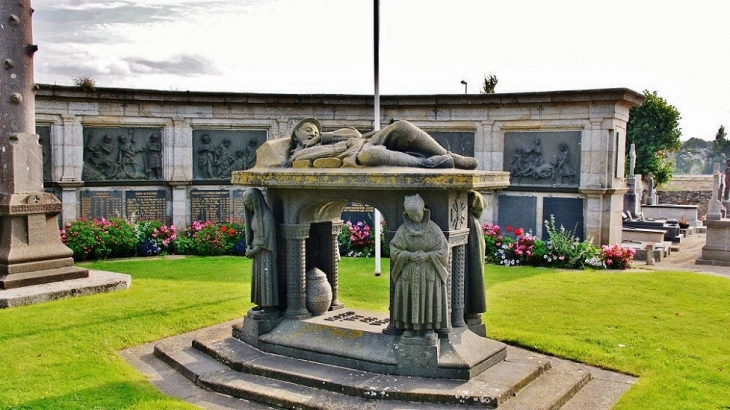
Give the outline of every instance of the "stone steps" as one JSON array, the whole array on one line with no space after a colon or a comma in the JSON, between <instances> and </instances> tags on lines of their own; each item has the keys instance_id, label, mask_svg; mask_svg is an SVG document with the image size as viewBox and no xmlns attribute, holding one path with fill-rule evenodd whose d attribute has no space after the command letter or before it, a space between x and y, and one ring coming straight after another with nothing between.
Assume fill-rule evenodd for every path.
<instances>
[{"instance_id":1,"label":"stone steps","mask_svg":"<svg viewBox=\"0 0 730 410\"><path fill-rule=\"evenodd\" d=\"M608 409L635 382L633 378L512 347L508 347L508 358L468 381L384 375L318 363L262 352L230 336L231 329L219 326L200 332L195 336L180 336L162 341L155 346L154 354L199 386L223 394L285 408L328 409L445 408L468 405L491 408L536 409L575 408Z\"/></svg>"}]
</instances>

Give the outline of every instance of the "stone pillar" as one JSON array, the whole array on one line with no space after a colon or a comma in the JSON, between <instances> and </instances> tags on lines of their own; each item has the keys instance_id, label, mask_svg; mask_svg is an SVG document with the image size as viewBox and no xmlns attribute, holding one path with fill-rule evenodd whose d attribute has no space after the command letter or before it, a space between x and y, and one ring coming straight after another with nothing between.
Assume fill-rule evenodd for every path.
<instances>
[{"instance_id":1,"label":"stone pillar","mask_svg":"<svg viewBox=\"0 0 730 410\"><path fill-rule=\"evenodd\" d=\"M56 219L62 209L60 201L51 194L43 192L43 174L42 151L38 137L35 133L35 110L33 68L33 56L38 48L32 42L31 6L29 0L0 1L0 58L3 62L0 71L0 289L8 289L70 279L88 277L88 270L74 267L71 250L62 243Z\"/></svg>"},{"instance_id":2,"label":"stone pillar","mask_svg":"<svg viewBox=\"0 0 730 410\"><path fill-rule=\"evenodd\" d=\"M332 221L331 228L331 232L329 244L331 251L330 257L328 260L330 264L328 271L328 280L331 286L332 292L332 301L330 310L335 310L344 308L344 305L338 299L338 268L340 259L339 252L339 245L338 238L344 222L340 220L338 221Z\"/></svg>"},{"instance_id":3,"label":"stone pillar","mask_svg":"<svg viewBox=\"0 0 730 410\"><path fill-rule=\"evenodd\" d=\"M190 184L190 181L168 181L167 183L172 187L172 224L176 226L180 230L187 228L189 226L190 214L188 203L187 188Z\"/></svg>"},{"instance_id":4,"label":"stone pillar","mask_svg":"<svg viewBox=\"0 0 730 410\"><path fill-rule=\"evenodd\" d=\"M298 320L312 317L306 307L306 239L309 235L310 224L283 224L279 226L281 234L285 241L285 267L287 283L287 308L284 314L285 318Z\"/></svg>"},{"instance_id":5,"label":"stone pillar","mask_svg":"<svg viewBox=\"0 0 730 410\"><path fill-rule=\"evenodd\" d=\"M83 187L83 182L79 181L67 181L69 182L59 181L58 184L61 188L62 216L62 223L73 222L80 218L79 211L79 188Z\"/></svg>"},{"instance_id":6,"label":"stone pillar","mask_svg":"<svg viewBox=\"0 0 730 410\"><path fill-rule=\"evenodd\" d=\"M389 290L389 323L387 327L383 331L384 334L395 335L400 335L403 331L394 327L393 322L393 310L394 288L394 282L391 275L390 279ZM386 228L383 232L385 239L386 246L389 246L390 242L395 236L396 230L387 230ZM392 273L394 262L392 256L389 261L390 265L390 270Z\"/></svg>"},{"instance_id":7,"label":"stone pillar","mask_svg":"<svg viewBox=\"0 0 730 410\"><path fill-rule=\"evenodd\" d=\"M60 172L57 174L60 175L60 181L81 181L84 163L83 128L80 122L80 118L74 115L62 115L61 138L60 144L57 147L61 153L61 159L59 162Z\"/></svg>"},{"instance_id":8,"label":"stone pillar","mask_svg":"<svg viewBox=\"0 0 730 410\"><path fill-rule=\"evenodd\" d=\"M451 321L452 327L462 327L467 325L464 320L465 296L465 289L464 285L465 275L465 244L461 244L452 248L452 254L451 297Z\"/></svg>"}]
</instances>

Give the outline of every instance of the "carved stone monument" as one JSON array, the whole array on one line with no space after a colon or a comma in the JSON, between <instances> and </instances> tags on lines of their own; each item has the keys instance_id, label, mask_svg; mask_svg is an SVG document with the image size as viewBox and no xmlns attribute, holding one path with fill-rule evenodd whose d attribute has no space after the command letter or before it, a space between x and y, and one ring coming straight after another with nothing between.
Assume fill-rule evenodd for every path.
<instances>
[{"instance_id":1,"label":"carved stone monument","mask_svg":"<svg viewBox=\"0 0 730 410\"><path fill-rule=\"evenodd\" d=\"M436 147L432 136L402 120L378 133L361 135L350 128L322 134L318 120L305 119L293 128L290 138L265 142L257 153L257 165L250 170L233 172L232 183L252 187L266 187L266 202L258 189L249 188L244 196L248 226L253 230L247 235L254 263L252 295L256 307L247 313L242 325L235 327L229 343L243 343L270 353L375 373L468 380L506 358L505 344L486 339L479 315L485 310L484 291L470 287L485 285L466 276L470 226L470 192L502 189L509 185L507 172L472 171L477 161ZM342 227L341 212L350 201L374 206L381 212L388 228L383 234L391 247L390 315L346 310L338 298L339 235ZM274 266L260 259L264 241L275 248L276 262ZM327 306L314 308L321 294L327 296ZM473 215L481 215L483 200L473 207ZM326 285L322 292L311 292L311 287ZM466 291L472 304L465 307Z\"/></svg>"},{"instance_id":2,"label":"carved stone monument","mask_svg":"<svg viewBox=\"0 0 730 410\"><path fill-rule=\"evenodd\" d=\"M51 194L43 192L43 154L35 128L33 66L33 55L38 47L32 43L31 9L29 0L0 2L0 57L3 61L0 77L0 289L8 289L88 276L88 270L73 266L72 251L62 243L56 219L61 210L61 202Z\"/></svg>"},{"instance_id":3,"label":"carved stone monument","mask_svg":"<svg viewBox=\"0 0 730 410\"><path fill-rule=\"evenodd\" d=\"M704 264L726 266L730 266L730 219L723 218L721 213L722 209L722 205L718 197L721 173L719 164L715 162L713 176L713 196L709 203L707 216L704 222L707 230L706 239L706 243L702 250L701 256L696 260L696 264Z\"/></svg>"}]
</instances>

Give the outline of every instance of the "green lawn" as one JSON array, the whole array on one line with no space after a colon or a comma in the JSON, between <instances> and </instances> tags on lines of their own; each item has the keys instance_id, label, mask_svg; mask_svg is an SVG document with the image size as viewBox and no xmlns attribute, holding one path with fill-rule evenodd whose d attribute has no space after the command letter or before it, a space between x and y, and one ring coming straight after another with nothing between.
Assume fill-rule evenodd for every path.
<instances>
[{"instance_id":1,"label":"green lawn","mask_svg":"<svg viewBox=\"0 0 730 410\"><path fill-rule=\"evenodd\" d=\"M730 409L730 279L679 272L558 271L546 269L487 266L489 312L484 317L490 337L545 352L637 375L641 380L619 401L618 409ZM250 262L240 257L102 261L86 266L133 275L131 290L77 298L30 306L0 310L0 408L55 409L101 409L128 408L141 409L194 408L181 401L161 395L117 355L118 350L240 317L249 307ZM374 277L372 259L344 259L340 266L340 299L350 308L386 311L388 304L388 275Z\"/></svg>"}]
</instances>

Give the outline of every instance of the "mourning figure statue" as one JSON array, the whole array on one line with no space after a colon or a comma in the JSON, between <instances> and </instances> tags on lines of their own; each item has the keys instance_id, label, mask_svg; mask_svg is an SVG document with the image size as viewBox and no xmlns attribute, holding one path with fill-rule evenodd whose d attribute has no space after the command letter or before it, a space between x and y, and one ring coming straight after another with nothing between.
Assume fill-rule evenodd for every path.
<instances>
[{"instance_id":1,"label":"mourning figure statue","mask_svg":"<svg viewBox=\"0 0 730 410\"><path fill-rule=\"evenodd\" d=\"M251 302L257 306L252 310L266 313L276 311L279 304L278 281L276 258L276 242L275 219L260 190L255 188L250 188L245 191L243 199L245 212L246 234L246 241L247 247L245 256L253 260L251 282Z\"/></svg>"},{"instance_id":2,"label":"mourning figure statue","mask_svg":"<svg viewBox=\"0 0 730 410\"><path fill-rule=\"evenodd\" d=\"M430 218L430 211L426 209L423 199L418 194L405 197L403 221L390 244L391 259L393 264L391 275L394 282L393 307L393 324L395 328L404 330L403 337L409 338L416 337L435 339L437 330L448 330L451 326L448 308L447 287L449 252L449 246L445 236L441 230Z\"/></svg>"},{"instance_id":3,"label":"mourning figure statue","mask_svg":"<svg viewBox=\"0 0 730 410\"><path fill-rule=\"evenodd\" d=\"M466 249L465 302L465 319L467 322L480 319L482 313L486 312L486 294L484 278L484 258L486 247L483 231L481 225L481 219L485 205L485 201L481 194L475 191L468 192L468 226L469 230L468 245Z\"/></svg>"},{"instance_id":4,"label":"mourning figure statue","mask_svg":"<svg viewBox=\"0 0 730 410\"><path fill-rule=\"evenodd\" d=\"M320 122L312 117L298 122L292 130L288 155L289 164L294 167L307 167L311 166L319 168L391 166L401 167L475 169L478 165L476 159L459 155L446 150L429 134L407 121L397 121L380 131L375 131L362 135L355 128L345 128L330 132L322 132Z\"/></svg>"},{"instance_id":5,"label":"mourning figure statue","mask_svg":"<svg viewBox=\"0 0 730 410\"><path fill-rule=\"evenodd\" d=\"M198 165L200 177L204 179L210 179L214 178L215 172L214 168L215 164L215 149L211 143L211 139L209 135L205 134L201 136L201 144L197 147L198 155Z\"/></svg>"},{"instance_id":6,"label":"mourning figure statue","mask_svg":"<svg viewBox=\"0 0 730 410\"><path fill-rule=\"evenodd\" d=\"M143 150L147 152L146 173L150 179L162 179L162 167L161 158L162 148L158 134L151 134L149 137L149 141Z\"/></svg>"}]
</instances>

